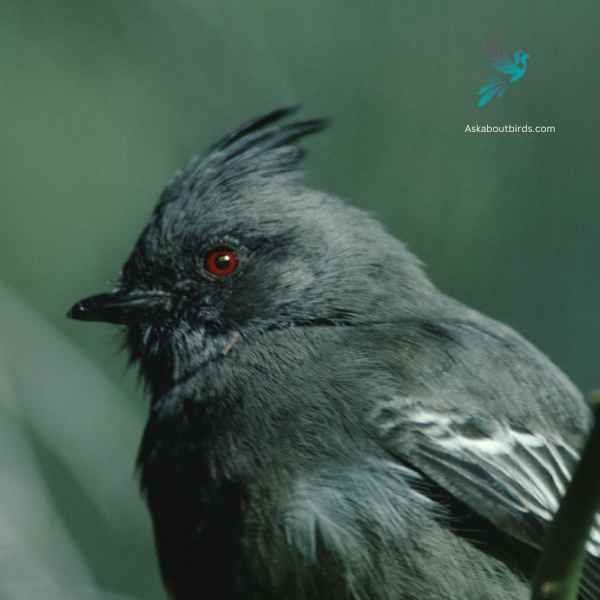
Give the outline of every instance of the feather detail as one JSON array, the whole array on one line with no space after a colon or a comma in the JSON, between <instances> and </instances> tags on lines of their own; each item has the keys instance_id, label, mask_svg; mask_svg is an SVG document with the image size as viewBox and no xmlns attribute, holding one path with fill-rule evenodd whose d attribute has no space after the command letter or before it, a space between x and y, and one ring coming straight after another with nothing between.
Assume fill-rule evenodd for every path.
<instances>
[{"instance_id":1,"label":"feather detail","mask_svg":"<svg viewBox=\"0 0 600 600\"><path fill-rule=\"evenodd\" d=\"M464 415L455 410L439 411L412 404L407 405L405 400L387 402L380 406L374 415L386 448L398 457L403 463L415 468L469 507L473 511L510 535L534 548L541 549L546 530L559 506L579 458L579 452L559 437L549 433L532 431L487 413ZM600 596L600 513L596 518L586 548L588 555L585 566L582 587L582 598L592 599Z\"/></svg>"}]
</instances>

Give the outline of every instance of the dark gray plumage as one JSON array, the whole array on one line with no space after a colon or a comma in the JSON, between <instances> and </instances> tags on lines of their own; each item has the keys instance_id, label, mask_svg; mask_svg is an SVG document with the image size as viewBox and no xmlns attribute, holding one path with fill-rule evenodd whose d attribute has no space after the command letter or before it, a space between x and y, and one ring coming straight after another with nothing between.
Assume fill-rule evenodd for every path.
<instances>
[{"instance_id":1,"label":"dark gray plumage","mask_svg":"<svg viewBox=\"0 0 600 600\"><path fill-rule=\"evenodd\" d=\"M81 301L70 311L73 318L111 321L125 326L126 344L150 388L151 408L138 459L141 482L153 519L158 554L165 585L175 600L205 597L229 599L510 600L528 598L528 582L547 526L563 492L590 424L591 414L574 385L542 354L512 330L441 294L427 278L416 258L374 219L339 199L304 186L298 166L304 152L293 142L324 127L321 120L279 125L292 109L282 109L247 123L195 159L169 183L122 272L119 285L112 292ZM600 529L590 541L584 598L596 597L600 577L595 557L600 556Z\"/></svg>"}]
</instances>

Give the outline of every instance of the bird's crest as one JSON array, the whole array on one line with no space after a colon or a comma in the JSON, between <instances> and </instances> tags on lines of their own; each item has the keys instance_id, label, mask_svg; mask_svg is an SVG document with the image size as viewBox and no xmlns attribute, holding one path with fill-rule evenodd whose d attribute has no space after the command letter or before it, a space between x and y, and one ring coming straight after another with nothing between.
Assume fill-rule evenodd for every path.
<instances>
[{"instance_id":1,"label":"bird's crest","mask_svg":"<svg viewBox=\"0 0 600 600\"><path fill-rule=\"evenodd\" d=\"M327 124L326 119L314 119L290 123L286 125L273 125L279 121L298 111L300 106L296 105L278 109L246 122L236 129L226 135L209 149L209 157L218 154L220 159L225 163L238 158L249 158L259 156L271 150L293 144L297 140L307 135L318 132L325 128Z\"/></svg>"},{"instance_id":2,"label":"bird's crest","mask_svg":"<svg viewBox=\"0 0 600 600\"><path fill-rule=\"evenodd\" d=\"M271 176L280 173L294 171L306 153L305 149L293 144L300 138L323 130L328 124L327 119L310 119L281 125L280 121L298 111L301 106L295 105L277 109L248 121L224 136L204 153L193 158L184 169L176 173L163 192L155 210L155 214L159 213L163 207L181 196L182 187L190 187L199 191L215 186L234 183L249 174L257 173Z\"/></svg>"}]
</instances>

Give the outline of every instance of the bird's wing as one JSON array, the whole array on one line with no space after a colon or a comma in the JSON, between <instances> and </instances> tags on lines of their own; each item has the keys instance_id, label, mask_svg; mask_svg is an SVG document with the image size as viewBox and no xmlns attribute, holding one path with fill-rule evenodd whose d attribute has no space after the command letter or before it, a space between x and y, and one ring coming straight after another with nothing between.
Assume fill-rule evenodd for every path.
<instances>
[{"instance_id":1,"label":"bird's wing","mask_svg":"<svg viewBox=\"0 0 600 600\"><path fill-rule=\"evenodd\" d=\"M413 466L466 505L473 511L501 530L535 548L540 548L545 530L557 509L579 458L578 452L558 437L554 437L528 430L494 415L485 413L465 415L452 410L434 410L421 403L411 403L404 400L387 402L376 420L385 447L400 460ZM590 557L584 573L584 598L600 598L600 571L597 560L600 556L600 517L597 517L587 545L587 550Z\"/></svg>"},{"instance_id":2,"label":"bird's wing","mask_svg":"<svg viewBox=\"0 0 600 600\"><path fill-rule=\"evenodd\" d=\"M521 68L512 60L507 58L500 58L500 59L493 61L492 65L495 70L501 73L508 75L513 75L521 72Z\"/></svg>"}]
</instances>

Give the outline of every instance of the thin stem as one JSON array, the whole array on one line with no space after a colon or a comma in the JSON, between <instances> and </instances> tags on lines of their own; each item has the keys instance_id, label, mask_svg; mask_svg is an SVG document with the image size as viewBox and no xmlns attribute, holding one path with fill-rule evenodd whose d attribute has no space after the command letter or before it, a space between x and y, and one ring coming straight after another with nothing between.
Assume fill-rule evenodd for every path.
<instances>
[{"instance_id":1,"label":"thin stem","mask_svg":"<svg viewBox=\"0 0 600 600\"><path fill-rule=\"evenodd\" d=\"M590 403L594 412L595 423L580 460L575 470L574 475L547 535L545 547L534 579L531 600L576 600L585 556L585 547L594 518L600 507L600 478L597 473L600 463L600 391L595 391L590 398Z\"/></svg>"}]
</instances>

